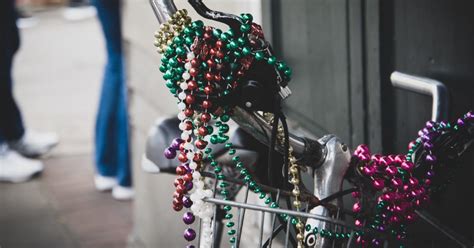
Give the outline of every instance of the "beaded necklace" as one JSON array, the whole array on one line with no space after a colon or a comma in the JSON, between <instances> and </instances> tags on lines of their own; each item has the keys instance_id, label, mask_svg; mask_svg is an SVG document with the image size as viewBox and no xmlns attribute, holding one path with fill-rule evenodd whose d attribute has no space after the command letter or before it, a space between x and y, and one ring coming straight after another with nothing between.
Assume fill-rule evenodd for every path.
<instances>
[{"instance_id":1,"label":"beaded necklace","mask_svg":"<svg viewBox=\"0 0 474 248\"><path fill-rule=\"evenodd\" d=\"M192 21L187 15L186 10L180 10L174 14L168 23L162 25L160 31L155 34L157 51L163 55L160 71L164 73L163 77L170 92L178 98L178 117L181 121L179 127L182 131L181 137L174 140L170 146L165 152L165 156L170 159L177 157L182 164L176 168L176 172L178 176L174 183L176 188L173 201L173 209L179 211L185 206L188 210L183 217L184 223L188 225L183 237L188 241L193 241L196 237L196 233L190 226L194 221L196 215L202 219L201 242L201 247L210 247L212 240L211 219L214 206L201 200L205 197L212 197L212 190L206 189L200 171L203 161L203 154L207 155L205 159L210 160L219 181L220 193L226 200L228 194L227 185L221 168L213 158L210 147L206 149L209 142L213 144L220 143L226 143L229 138L226 134L229 130L229 126L225 124L230 118L231 109L227 106L219 106L220 100L231 93L238 85L239 81L245 74L254 60L260 61L265 60L268 64L273 65L281 80L290 80L291 70L282 62L277 60L262 48L263 33L259 25L252 23L252 16L248 14L241 14L243 23L240 27L241 34L238 38L231 29L225 32L211 27L205 27L202 21ZM233 159L248 185L255 192L261 192L240 161L237 155ZM227 222L229 241L234 244L236 231L231 228L235 225L231 219L230 206L224 206ZM210 124L211 118L220 119L215 125L218 129L217 135ZM229 149L229 154L234 156L235 150L229 142L224 146Z\"/></svg>"},{"instance_id":2,"label":"beaded necklace","mask_svg":"<svg viewBox=\"0 0 474 248\"><path fill-rule=\"evenodd\" d=\"M406 238L406 230L407 224L412 223L416 218L415 210L426 207L430 200L430 195L439 188L434 186L432 182L436 170L441 167L434 150L435 146L433 141L444 133L460 130L469 124L474 123L474 116L471 111L453 123L428 121L423 129L418 132L419 137L414 141L410 142L408 153L404 155L396 155L382 156L377 154L371 155L367 146L361 145L355 150L351 164L361 174L372 182L372 188L366 188L362 182L359 186L362 191L377 195L376 203L362 197L360 191L353 192L353 196L356 200L352 210L356 217L355 225L359 227L366 226L373 230L381 233L386 232L390 233L398 240L403 242ZM413 155L418 148L423 148L427 153L417 162L425 171L424 177L415 177ZM380 246L383 242L375 236L358 234L357 243L364 245L369 242L374 246ZM370 215L375 205L376 216Z\"/></svg>"}]
</instances>

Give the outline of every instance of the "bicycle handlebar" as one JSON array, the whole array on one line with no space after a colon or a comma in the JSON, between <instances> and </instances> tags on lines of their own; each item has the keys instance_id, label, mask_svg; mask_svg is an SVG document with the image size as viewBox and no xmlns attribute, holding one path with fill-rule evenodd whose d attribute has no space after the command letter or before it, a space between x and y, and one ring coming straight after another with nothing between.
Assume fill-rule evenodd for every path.
<instances>
[{"instance_id":1,"label":"bicycle handlebar","mask_svg":"<svg viewBox=\"0 0 474 248\"><path fill-rule=\"evenodd\" d=\"M232 119L244 130L265 145L270 145L271 125L258 114L253 112L249 112L239 107L235 107ZM324 146L315 140L305 138L301 138L293 134L290 134L289 144L293 147L296 158L301 160L303 164L313 167L317 167L321 165L324 160L326 152ZM177 10L173 0L150 0L150 3L159 22L161 24L170 19L171 17ZM281 154L284 151L283 144L279 145L277 144L276 148Z\"/></svg>"},{"instance_id":2,"label":"bicycle handlebar","mask_svg":"<svg viewBox=\"0 0 474 248\"><path fill-rule=\"evenodd\" d=\"M161 24L169 20L171 17L177 10L173 0L150 0L150 5L151 5L155 15L157 18L159 23Z\"/></svg>"}]
</instances>

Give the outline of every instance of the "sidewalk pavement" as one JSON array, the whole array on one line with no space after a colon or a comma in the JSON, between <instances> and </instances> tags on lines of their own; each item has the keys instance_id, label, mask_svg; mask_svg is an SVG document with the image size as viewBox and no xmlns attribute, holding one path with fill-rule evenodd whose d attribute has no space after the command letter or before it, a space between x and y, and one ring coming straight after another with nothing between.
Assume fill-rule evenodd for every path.
<instances>
[{"instance_id":1,"label":"sidewalk pavement","mask_svg":"<svg viewBox=\"0 0 474 248\"><path fill-rule=\"evenodd\" d=\"M14 72L16 98L20 105L26 125L40 131L55 131L60 135L61 143L44 161L46 169L41 176L30 182L19 184L0 184L0 248L30 247L62 247L125 247L132 228L132 206L130 202L118 202L112 199L111 194L96 192L93 186L93 176L94 172L92 155L93 149L92 143L94 122L105 56L104 46L98 22L94 19L77 22L66 22L62 18L60 9L52 9L37 14L41 22L35 27L21 31L22 44L20 52L16 56Z\"/></svg>"}]
</instances>

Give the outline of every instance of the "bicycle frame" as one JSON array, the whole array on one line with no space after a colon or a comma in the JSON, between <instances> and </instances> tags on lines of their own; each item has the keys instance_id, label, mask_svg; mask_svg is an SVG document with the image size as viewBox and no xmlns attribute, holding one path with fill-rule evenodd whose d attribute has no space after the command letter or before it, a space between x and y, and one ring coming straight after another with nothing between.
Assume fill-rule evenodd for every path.
<instances>
[{"instance_id":1,"label":"bicycle frame","mask_svg":"<svg viewBox=\"0 0 474 248\"><path fill-rule=\"evenodd\" d=\"M340 139L333 135L328 135L318 140L302 138L290 133L289 141L297 158L305 165L313 169L314 175L314 195L319 199L325 199L341 191L343 182L348 169L351 156L350 150ZM433 100L432 115L432 120L437 121L446 116L448 99L446 87L441 82L430 79L412 76L394 71L391 77L392 83L396 87L432 96ZM311 209L309 213L300 213L292 211L259 208L258 206L248 204L225 201L209 197L206 201L221 205L231 205L265 212L278 213L287 213L308 218L307 223L314 227L326 229L331 225L345 226L355 229L350 225L345 225L341 222L334 219L326 208L321 206ZM235 106L232 118L241 128L265 145L270 145L271 125L262 115L256 112L251 112ZM160 24L166 22L177 10L173 0L150 0L151 5ZM424 220L459 244L464 245L468 244L465 238L459 236L448 228L438 223L425 213L416 212ZM304 241L312 247L333 247L334 241L327 238L311 239L312 232L306 232ZM328 202L339 208L344 207L341 198L337 198ZM277 144L276 150L282 153L284 150L282 145ZM241 219L245 212L239 214L239 223L241 229Z\"/></svg>"}]
</instances>

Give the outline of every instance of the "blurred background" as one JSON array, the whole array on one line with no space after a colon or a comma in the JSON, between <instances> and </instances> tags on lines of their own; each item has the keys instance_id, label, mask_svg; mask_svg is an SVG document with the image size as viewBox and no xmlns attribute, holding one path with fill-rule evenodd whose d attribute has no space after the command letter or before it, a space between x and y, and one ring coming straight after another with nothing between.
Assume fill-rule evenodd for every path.
<instances>
[{"instance_id":1,"label":"blurred background","mask_svg":"<svg viewBox=\"0 0 474 248\"><path fill-rule=\"evenodd\" d=\"M69 20L64 16L65 2L61 0L21 0L18 5L28 20L21 25L21 48L14 61L14 92L27 124L41 130L52 130L59 134L62 143L44 160L46 168L41 177L23 184L0 184L0 247L183 247L181 215L171 209L174 175L148 175L140 167L149 128L160 118L176 115L175 101L166 88L158 68L160 58L153 45L153 34L159 27L147 0L123 0L123 28L131 134L131 148L135 197L133 202L118 202L94 189L93 144L94 126L105 59L105 48L99 23L94 16L78 20ZM335 133L353 147L366 142L375 152L398 153L406 151L406 144L417 135L418 130L430 116L431 101L428 97L391 88L389 74L395 70L439 80L447 85L450 92L450 119L474 109L474 31L472 27L474 2L470 0L449 1L439 0L205 0L211 8L237 14L244 12L251 13L257 23L262 23L266 36L272 43L278 57L285 59L294 72L290 86L293 92L285 107L293 125L319 137L327 133ZM471 195L474 157L472 151L455 176L456 183L435 199L430 211L451 227L472 240L473 200L465 197ZM187 7L193 20L199 18L184 0L175 0L178 9ZM417 229L420 234L432 237L432 230ZM436 238L431 240L425 247L436 246Z\"/></svg>"}]
</instances>

